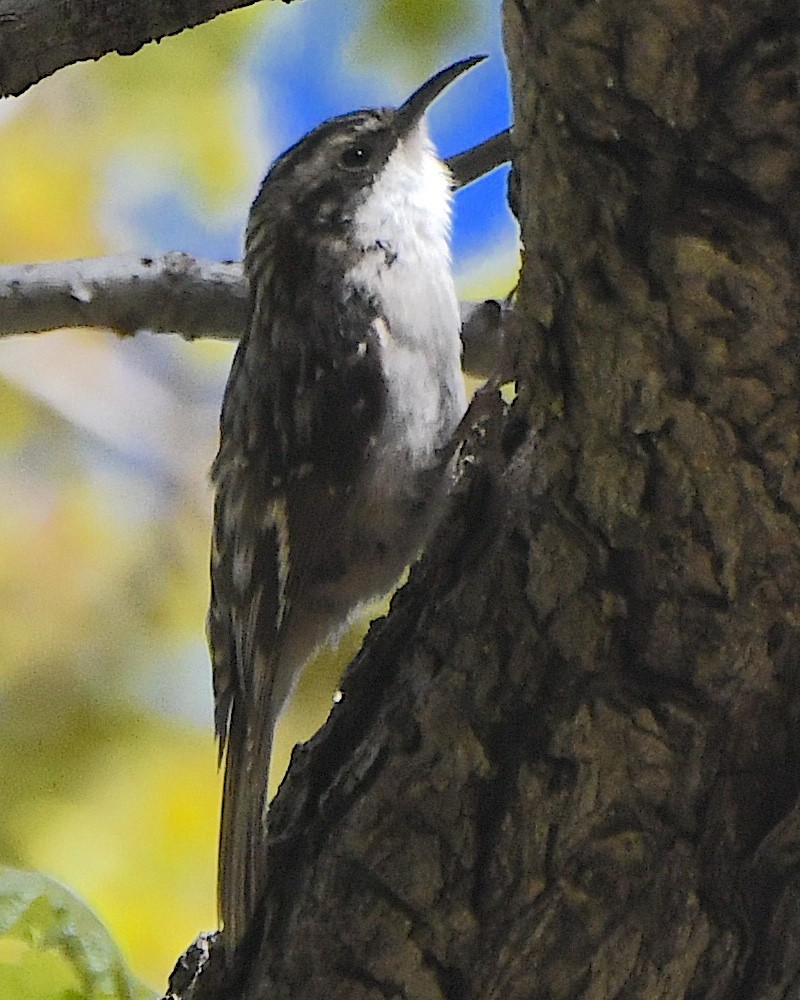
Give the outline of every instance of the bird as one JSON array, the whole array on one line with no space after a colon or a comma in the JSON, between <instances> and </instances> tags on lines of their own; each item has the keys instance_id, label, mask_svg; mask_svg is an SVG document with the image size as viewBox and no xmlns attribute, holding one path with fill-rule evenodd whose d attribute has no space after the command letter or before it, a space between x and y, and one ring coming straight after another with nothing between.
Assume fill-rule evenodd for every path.
<instances>
[{"instance_id":1,"label":"bird","mask_svg":"<svg viewBox=\"0 0 800 1000\"><path fill-rule=\"evenodd\" d=\"M451 263L450 237L453 178L433 146L424 115L429 106L450 83L486 57L474 56L449 65L425 82L399 107L360 110L324 121L272 164L250 209L245 238L244 268L250 295L249 321L236 350L223 397L219 447L210 474L215 493L211 553L211 594L207 625L213 672L215 730L224 774L218 861L218 908L227 962L231 961L247 935L267 879L267 785L275 724L302 670L320 646L336 642L363 604L388 593L424 546L443 513L451 467L449 443L468 406L461 369L460 316Z\"/></svg>"}]
</instances>

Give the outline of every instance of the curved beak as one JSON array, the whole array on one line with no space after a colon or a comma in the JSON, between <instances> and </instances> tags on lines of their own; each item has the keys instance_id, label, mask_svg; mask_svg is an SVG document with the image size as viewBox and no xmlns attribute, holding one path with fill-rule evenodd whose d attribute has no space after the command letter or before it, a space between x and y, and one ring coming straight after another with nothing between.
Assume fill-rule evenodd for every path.
<instances>
[{"instance_id":1,"label":"curved beak","mask_svg":"<svg viewBox=\"0 0 800 1000\"><path fill-rule=\"evenodd\" d=\"M445 88L459 76L485 59L486 55L478 55L460 61L440 71L418 88L396 111L396 119L398 132L401 136L407 134L419 121L427 109Z\"/></svg>"}]
</instances>

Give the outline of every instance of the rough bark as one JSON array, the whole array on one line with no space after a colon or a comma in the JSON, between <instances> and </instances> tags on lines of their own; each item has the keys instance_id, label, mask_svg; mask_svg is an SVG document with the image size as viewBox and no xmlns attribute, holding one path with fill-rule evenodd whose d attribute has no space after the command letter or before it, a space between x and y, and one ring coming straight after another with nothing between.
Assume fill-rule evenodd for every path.
<instances>
[{"instance_id":1,"label":"rough bark","mask_svg":"<svg viewBox=\"0 0 800 1000\"><path fill-rule=\"evenodd\" d=\"M0 0L0 98L22 93L29 87L62 67L82 60L97 59L113 50L125 56L134 53L145 44L212 19L222 13L252 4L256 0L170 0L169 4L160 0L61 0L55 5L52 0Z\"/></svg>"},{"instance_id":2,"label":"rough bark","mask_svg":"<svg viewBox=\"0 0 800 1000\"><path fill-rule=\"evenodd\" d=\"M219 996L437 1000L463 998L610 998L786 1000L800 996L800 614L800 512L797 315L800 148L800 23L794 5L762 0L596 0L506 0L506 39L515 97L515 195L526 250L518 305L517 399L506 409L491 391L478 399L448 522L352 668L328 726L296 756L272 810L271 880L252 948Z\"/></svg>"}]
</instances>

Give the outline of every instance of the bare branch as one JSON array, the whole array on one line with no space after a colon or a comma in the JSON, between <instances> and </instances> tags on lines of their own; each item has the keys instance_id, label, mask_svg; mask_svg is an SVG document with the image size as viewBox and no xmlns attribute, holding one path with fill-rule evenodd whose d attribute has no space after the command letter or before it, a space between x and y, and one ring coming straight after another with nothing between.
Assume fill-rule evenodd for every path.
<instances>
[{"instance_id":1,"label":"bare branch","mask_svg":"<svg viewBox=\"0 0 800 1000\"><path fill-rule=\"evenodd\" d=\"M508 129L466 151L449 158L447 163L459 186L465 186L511 159L511 130Z\"/></svg>"},{"instance_id":2,"label":"bare branch","mask_svg":"<svg viewBox=\"0 0 800 1000\"><path fill-rule=\"evenodd\" d=\"M124 55L132 54L149 42L210 20L224 12L251 5L256 0L194 0L190 3L164 3L160 0L63 0L56 6L49 0L0 0L0 97L19 94L40 80L65 66L79 61L99 58L112 50Z\"/></svg>"},{"instance_id":3,"label":"bare branch","mask_svg":"<svg viewBox=\"0 0 800 1000\"><path fill-rule=\"evenodd\" d=\"M237 340L245 326L248 312L248 294L240 262L205 262L178 251L156 258L122 255L90 259L0 267L0 339L23 333L41 332L68 327L98 327L129 336L144 330L157 333L175 333L190 341L202 337ZM478 377L485 377L493 371L502 347L504 313L497 302L462 302L466 371Z\"/></svg>"},{"instance_id":4,"label":"bare branch","mask_svg":"<svg viewBox=\"0 0 800 1000\"><path fill-rule=\"evenodd\" d=\"M201 337L236 340L247 323L248 294L240 263L200 261L182 252L171 252L157 258L121 256L0 267L0 337L71 327L102 327L127 336L142 330L177 333L189 341ZM503 311L497 303L462 303L465 370L479 377L486 377L497 365L503 338ZM510 133L509 129L446 161L460 187L464 186L503 163L510 155ZM3 0L0 0L0 37L2 33Z\"/></svg>"},{"instance_id":5,"label":"bare branch","mask_svg":"<svg viewBox=\"0 0 800 1000\"><path fill-rule=\"evenodd\" d=\"M240 264L202 261L183 253L173 252L157 258L123 255L89 259L0 267L0 337L67 327L103 327L124 335L144 330L161 333L174 331L189 340L204 337L236 339L246 324L248 295Z\"/></svg>"}]
</instances>

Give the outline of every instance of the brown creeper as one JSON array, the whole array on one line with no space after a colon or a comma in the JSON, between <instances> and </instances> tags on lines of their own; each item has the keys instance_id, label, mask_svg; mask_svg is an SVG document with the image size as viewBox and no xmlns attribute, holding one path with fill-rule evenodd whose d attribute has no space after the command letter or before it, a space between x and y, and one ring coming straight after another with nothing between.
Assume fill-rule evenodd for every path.
<instances>
[{"instance_id":1,"label":"brown creeper","mask_svg":"<svg viewBox=\"0 0 800 1000\"><path fill-rule=\"evenodd\" d=\"M363 603L387 592L424 544L441 509L447 478L446 444L467 408L460 366L459 309L451 271L449 240L452 179L433 149L423 112L449 83L484 57L474 57L447 68L423 85L398 109L361 110L323 123L274 162L252 207L246 234L245 268L251 295L251 320L234 357L222 408L219 451L211 471L216 493L211 566L212 588L208 624L213 663L216 731L225 768L219 859L219 906L228 958L242 941L265 883L267 782L274 726L303 666L320 646L336 637Z\"/></svg>"}]
</instances>

